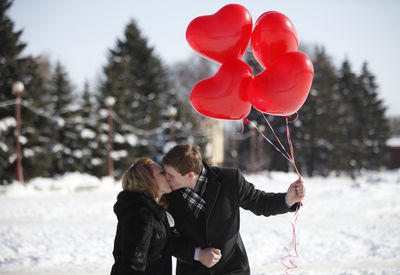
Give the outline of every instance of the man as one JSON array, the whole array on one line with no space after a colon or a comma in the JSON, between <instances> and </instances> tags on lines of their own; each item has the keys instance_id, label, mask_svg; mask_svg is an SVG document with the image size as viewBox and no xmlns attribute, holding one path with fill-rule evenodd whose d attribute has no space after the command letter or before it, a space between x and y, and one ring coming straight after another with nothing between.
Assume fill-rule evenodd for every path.
<instances>
[{"instance_id":1,"label":"man","mask_svg":"<svg viewBox=\"0 0 400 275\"><path fill-rule=\"evenodd\" d=\"M176 275L186 274L190 275L211 274L241 274L245 275L250 274L250 269L245 248L239 233L240 219L240 207L251 211L255 214L266 216L280 214L295 210L299 201L305 194L303 183L299 180L290 185L287 193L268 193L255 189L253 184L246 181L239 169L212 167L203 162L198 148L190 145L177 145L164 156L163 161L168 181L174 191L167 196L169 206L168 210L174 218L177 230L183 237L196 243L198 247L191 249L186 253L193 253L193 261L185 262L177 260ZM214 247L220 249L222 256L216 264L206 267L199 262L199 249L207 247Z\"/></svg>"}]
</instances>

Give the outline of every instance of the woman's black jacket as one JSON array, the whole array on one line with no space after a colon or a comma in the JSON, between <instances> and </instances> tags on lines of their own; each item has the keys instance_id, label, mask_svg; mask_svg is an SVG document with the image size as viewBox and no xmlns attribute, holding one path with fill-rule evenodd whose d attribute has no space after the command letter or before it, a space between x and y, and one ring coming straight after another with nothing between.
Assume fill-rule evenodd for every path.
<instances>
[{"instance_id":1,"label":"woman's black jacket","mask_svg":"<svg viewBox=\"0 0 400 275\"><path fill-rule=\"evenodd\" d=\"M133 192L124 190L118 194L117 201L114 206L114 211L118 220L117 229L114 244L113 254L115 262L112 267L111 275L121 274L137 274L168 275L172 274L171 254L184 259L193 253L186 253L185 243L180 239L172 235L170 227L167 220L165 209L160 206L151 198L142 193ZM174 253L177 249L182 255ZM188 246L188 249L192 250L192 246Z\"/></svg>"}]
</instances>

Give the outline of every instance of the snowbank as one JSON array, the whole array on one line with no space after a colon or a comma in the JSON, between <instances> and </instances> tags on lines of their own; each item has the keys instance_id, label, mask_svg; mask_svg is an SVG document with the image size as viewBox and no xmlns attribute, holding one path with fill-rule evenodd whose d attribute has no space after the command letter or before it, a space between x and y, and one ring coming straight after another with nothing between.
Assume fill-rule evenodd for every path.
<instances>
[{"instance_id":1,"label":"snowbank","mask_svg":"<svg viewBox=\"0 0 400 275\"><path fill-rule=\"evenodd\" d=\"M73 173L55 179L37 178L23 186L17 183L0 188L0 274L108 274L113 261L112 252L116 223L112 208L118 193L121 189L120 182L115 182L108 178L98 179L88 175ZM397 197L400 192L400 171L388 171L386 172L368 172L363 174L355 181L345 177L316 177L304 179L307 189L307 194L300 212L296 227L298 258L294 260L299 266L292 274L400 274L400 205ZM258 217L243 209L241 220L241 232L248 254L251 266L252 274L285 274L280 260L287 255L285 247L291 248L293 214L289 214L271 217ZM296 180L296 174L276 172L245 176L260 189L275 192L285 192L290 183Z\"/></svg>"}]
</instances>

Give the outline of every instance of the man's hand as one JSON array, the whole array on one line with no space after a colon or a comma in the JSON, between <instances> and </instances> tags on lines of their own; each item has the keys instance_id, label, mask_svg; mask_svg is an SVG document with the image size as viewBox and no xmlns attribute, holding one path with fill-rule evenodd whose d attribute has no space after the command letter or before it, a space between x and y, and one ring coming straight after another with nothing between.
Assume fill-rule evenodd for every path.
<instances>
[{"instance_id":1,"label":"man's hand","mask_svg":"<svg viewBox=\"0 0 400 275\"><path fill-rule=\"evenodd\" d=\"M289 187L286 195L286 199L288 203L293 204L298 202L305 196L306 192L306 190L302 181L300 180L295 181L297 182L292 183Z\"/></svg>"},{"instance_id":2,"label":"man's hand","mask_svg":"<svg viewBox=\"0 0 400 275\"><path fill-rule=\"evenodd\" d=\"M199 257L199 261L205 266L209 268L210 268L216 264L221 258L221 252L219 249L213 248L206 248L204 249L200 249L198 259Z\"/></svg>"}]
</instances>

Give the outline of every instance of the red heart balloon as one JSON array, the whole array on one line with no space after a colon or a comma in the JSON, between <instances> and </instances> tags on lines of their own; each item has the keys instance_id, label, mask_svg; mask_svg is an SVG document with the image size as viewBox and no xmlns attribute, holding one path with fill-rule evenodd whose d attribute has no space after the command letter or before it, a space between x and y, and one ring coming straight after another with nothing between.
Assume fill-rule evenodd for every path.
<instances>
[{"instance_id":1,"label":"red heart balloon","mask_svg":"<svg viewBox=\"0 0 400 275\"><path fill-rule=\"evenodd\" d=\"M220 9L219 11L212 15L202 16L198 17L191 21L186 30L186 38L190 46L201 55L216 62L221 64L227 61L242 58L244 54L250 39L252 28L252 19L248 10L243 6L236 4L229 4Z\"/></svg>"},{"instance_id":2,"label":"red heart balloon","mask_svg":"<svg viewBox=\"0 0 400 275\"><path fill-rule=\"evenodd\" d=\"M298 40L296 31L293 23L285 15L275 11L268 11L270 12L263 13L257 20L252 34L250 43L253 55L260 64L266 69L287 52L296 51L298 50Z\"/></svg>"},{"instance_id":3,"label":"red heart balloon","mask_svg":"<svg viewBox=\"0 0 400 275\"><path fill-rule=\"evenodd\" d=\"M219 70L214 76L199 82L193 87L191 94L191 102L193 107L200 113L206 116L219 119L239 120L245 117L250 113L251 105L247 97L247 88L253 76L251 68L244 62L240 60L234 60L224 63Z\"/></svg>"},{"instance_id":4,"label":"red heart balloon","mask_svg":"<svg viewBox=\"0 0 400 275\"><path fill-rule=\"evenodd\" d=\"M308 95L312 82L314 72L311 60L304 54L300 52L291 52L286 54L269 68L256 76L254 78L249 85L248 90L248 97L252 105L257 109L262 112L274 115L288 116L296 112L304 103Z\"/></svg>"}]
</instances>

